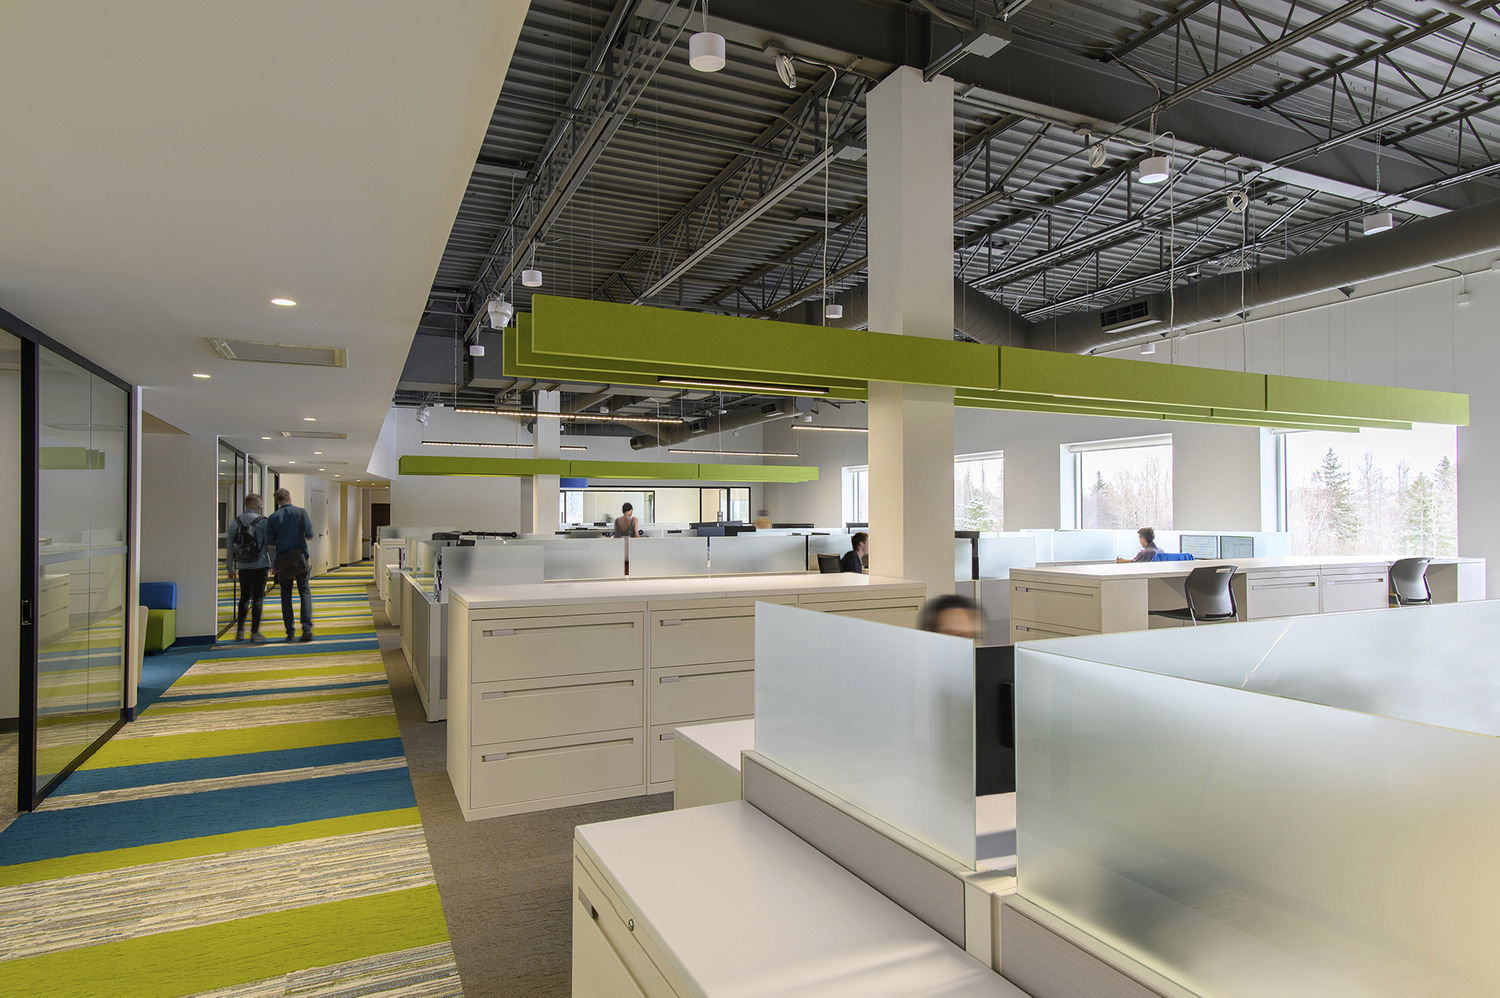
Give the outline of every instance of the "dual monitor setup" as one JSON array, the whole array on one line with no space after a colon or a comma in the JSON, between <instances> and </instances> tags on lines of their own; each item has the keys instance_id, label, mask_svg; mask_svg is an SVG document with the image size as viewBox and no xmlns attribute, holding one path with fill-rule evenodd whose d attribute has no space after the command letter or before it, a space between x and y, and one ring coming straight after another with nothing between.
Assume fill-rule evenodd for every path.
<instances>
[{"instance_id":1,"label":"dual monitor setup","mask_svg":"<svg viewBox=\"0 0 1500 998\"><path fill-rule=\"evenodd\" d=\"M1247 536L1182 534L1180 538L1180 552L1186 554L1190 554L1196 560L1227 559L1243 559L1255 557L1254 538Z\"/></svg>"}]
</instances>

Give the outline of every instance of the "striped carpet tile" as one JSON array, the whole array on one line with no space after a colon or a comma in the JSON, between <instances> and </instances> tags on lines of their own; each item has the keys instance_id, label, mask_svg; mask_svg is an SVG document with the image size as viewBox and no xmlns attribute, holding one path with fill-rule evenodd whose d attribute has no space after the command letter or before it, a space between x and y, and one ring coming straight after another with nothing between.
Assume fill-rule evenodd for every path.
<instances>
[{"instance_id":1,"label":"striped carpet tile","mask_svg":"<svg viewBox=\"0 0 1500 998\"><path fill-rule=\"evenodd\" d=\"M365 593L371 567L360 564L314 579L315 642L256 645L245 643L174 649L148 660L143 712L84 764L39 808L0 833L0 979L6 996L153 998L196 995L217 998L338 998L360 996L448 998L462 993Z\"/></svg>"}]
</instances>

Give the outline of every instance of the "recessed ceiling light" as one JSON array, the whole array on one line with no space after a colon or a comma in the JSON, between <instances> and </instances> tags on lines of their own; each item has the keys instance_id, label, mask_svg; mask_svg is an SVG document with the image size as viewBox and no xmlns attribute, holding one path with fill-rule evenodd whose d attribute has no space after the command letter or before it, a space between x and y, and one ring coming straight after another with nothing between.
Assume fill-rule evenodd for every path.
<instances>
[{"instance_id":1,"label":"recessed ceiling light","mask_svg":"<svg viewBox=\"0 0 1500 998\"><path fill-rule=\"evenodd\" d=\"M316 421L316 417L303 417L303 421L307 421L309 422Z\"/></svg>"},{"instance_id":2,"label":"recessed ceiling light","mask_svg":"<svg viewBox=\"0 0 1500 998\"><path fill-rule=\"evenodd\" d=\"M288 461L288 464L295 464L296 462L295 460L292 460Z\"/></svg>"},{"instance_id":3,"label":"recessed ceiling light","mask_svg":"<svg viewBox=\"0 0 1500 998\"><path fill-rule=\"evenodd\" d=\"M320 468L318 469L321 473L322 472L326 471L326 468Z\"/></svg>"},{"instance_id":4,"label":"recessed ceiling light","mask_svg":"<svg viewBox=\"0 0 1500 998\"><path fill-rule=\"evenodd\" d=\"M269 436L262 436L261 439L264 440L270 440L273 438Z\"/></svg>"},{"instance_id":5,"label":"recessed ceiling light","mask_svg":"<svg viewBox=\"0 0 1500 998\"><path fill-rule=\"evenodd\" d=\"M314 455L320 456L324 453L320 451L314 451Z\"/></svg>"},{"instance_id":6,"label":"recessed ceiling light","mask_svg":"<svg viewBox=\"0 0 1500 998\"><path fill-rule=\"evenodd\" d=\"M200 379L207 379L211 378L211 375L207 373L193 373L192 377Z\"/></svg>"},{"instance_id":7,"label":"recessed ceiling light","mask_svg":"<svg viewBox=\"0 0 1500 998\"><path fill-rule=\"evenodd\" d=\"M280 306L289 307L295 306L297 304L294 300L286 298L274 298L270 300L272 304Z\"/></svg>"}]
</instances>

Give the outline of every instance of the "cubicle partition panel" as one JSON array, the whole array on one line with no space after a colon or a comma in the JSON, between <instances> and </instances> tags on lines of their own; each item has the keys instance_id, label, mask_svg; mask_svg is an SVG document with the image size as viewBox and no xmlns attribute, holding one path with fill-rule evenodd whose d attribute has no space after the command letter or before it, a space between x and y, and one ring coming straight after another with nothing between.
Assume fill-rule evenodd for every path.
<instances>
[{"instance_id":1,"label":"cubicle partition panel","mask_svg":"<svg viewBox=\"0 0 1500 998\"><path fill-rule=\"evenodd\" d=\"M807 553L806 539L800 536L764 537L751 534L709 539L709 571L715 575L748 574L788 574L806 571Z\"/></svg>"},{"instance_id":2,"label":"cubicle partition panel","mask_svg":"<svg viewBox=\"0 0 1500 998\"><path fill-rule=\"evenodd\" d=\"M632 578L690 577L707 575L709 570L708 538L678 535L680 536L637 538L628 541L629 572Z\"/></svg>"},{"instance_id":3,"label":"cubicle partition panel","mask_svg":"<svg viewBox=\"0 0 1500 998\"><path fill-rule=\"evenodd\" d=\"M1500 994L1500 950L1493 945L1494 898L1500 891L1500 856L1492 843L1500 818L1500 711L1494 693L1493 635L1500 626L1500 605L1471 603L1376 614L1343 614L1167 632L1118 634L1021 645L1017 651L1019 886L1021 896L1097 941L1099 953L1121 953L1196 994L1271 995L1474 996Z\"/></svg>"}]
</instances>

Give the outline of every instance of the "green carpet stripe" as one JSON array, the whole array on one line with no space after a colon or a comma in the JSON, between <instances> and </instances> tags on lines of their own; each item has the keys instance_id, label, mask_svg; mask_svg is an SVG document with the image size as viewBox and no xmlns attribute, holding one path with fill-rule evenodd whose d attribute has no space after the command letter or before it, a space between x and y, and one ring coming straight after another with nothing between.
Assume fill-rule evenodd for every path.
<instances>
[{"instance_id":1,"label":"green carpet stripe","mask_svg":"<svg viewBox=\"0 0 1500 998\"><path fill-rule=\"evenodd\" d=\"M300 704L357 699L388 695L388 688L372 687L367 689L352 690L329 694L300 696L275 699L237 698L233 701L202 704L166 705L155 705L150 713L153 718L165 715L197 712L230 710L246 707L278 707Z\"/></svg>"},{"instance_id":2,"label":"green carpet stripe","mask_svg":"<svg viewBox=\"0 0 1500 998\"><path fill-rule=\"evenodd\" d=\"M79 769L99 769L158 762L205 758L281 749L298 748L400 736L397 720L393 713L385 716L273 725L253 729L227 730L126 740L114 740L108 743Z\"/></svg>"},{"instance_id":3,"label":"green carpet stripe","mask_svg":"<svg viewBox=\"0 0 1500 998\"><path fill-rule=\"evenodd\" d=\"M173 689L192 686L272 679L277 678L294 679L304 677L346 675L371 671L366 663L353 663L345 665L312 668L266 669L250 672L228 673L214 673L197 677L190 672L173 684Z\"/></svg>"},{"instance_id":4,"label":"green carpet stripe","mask_svg":"<svg viewBox=\"0 0 1500 998\"><path fill-rule=\"evenodd\" d=\"M128 867L320 838L419 824L420 816L416 808L403 808L288 825L179 840L163 843L102 852L79 854L0 868L0 886L9 886Z\"/></svg>"},{"instance_id":5,"label":"green carpet stripe","mask_svg":"<svg viewBox=\"0 0 1500 998\"><path fill-rule=\"evenodd\" d=\"M419 888L330 903L14 961L3 965L8 994L54 998L168 998L258 981L300 970L445 941L447 932L436 887Z\"/></svg>"},{"instance_id":6,"label":"green carpet stripe","mask_svg":"<svg viewBox=\"0 0 1500 998\"><path fill-rule=\"evenodd\" d=\"M335 651L319 651L315 646L309 650L297 652L286 652L274 655L250 655L242 657L230 657L207 659L198 664L220 667L230 664L239 663L255 664L284 661L290 663L302 659L317 657L332 658L350 656L364 656L368 659L373 653L375 662L381 661L378 649L350 649ZM284 645L284 647L296 649L297 645Z\"/></svg>"}]
</instances>

